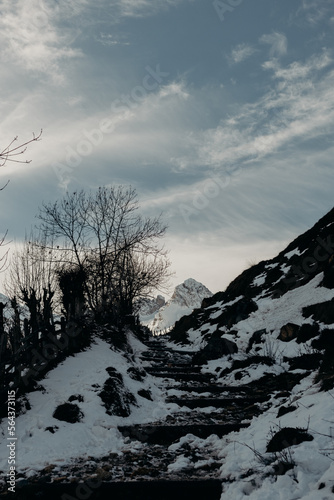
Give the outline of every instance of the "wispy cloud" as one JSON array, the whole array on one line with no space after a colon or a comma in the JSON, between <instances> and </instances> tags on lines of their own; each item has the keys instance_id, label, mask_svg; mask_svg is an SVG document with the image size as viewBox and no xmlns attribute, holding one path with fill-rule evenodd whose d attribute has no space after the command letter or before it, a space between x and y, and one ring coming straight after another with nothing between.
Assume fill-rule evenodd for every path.
<instances>
[{"instance_id":1,"label":"wispy cloud","mask_svg":"<svg viewBox=\"0 0 334 500\"><path fill-rule=\"evenodd\" d=\"M177 5L184 1L188 1L190 2L195 0L114 0L114 5L118 8L120 17L139 17L150 16L155 14L161 10L165 10L169 8Z\"/></svg>"},{"instance_id":2,"label":"wispy cloud","mask_svg":"<svg viewBox=\"0 0 334 500\"><path fill-rule=\"evenodd\" d=\"M231 57L230 55L229 60L233 63L237 64L243 61L251 56L256 52L255 48L248 44L242 43L233 48L231 52Z\"/></svg>"},{"instance_id":3,"label":"wispy cloud","mask_svg":"<svg viewBox=\"0 0 334 500\"><path fill-rule=\"evenodd\" d=\"M301 5L297 12L297 17L303 16L309 24L315 26L327 18L328 20L332 16L333 10L333 4L332 0L303 0Z\"/></svg>"},{"instance_id":4,"label":"wispy cloud","mask_svg":"<svg viewBox=\"0 0 334 500\"><path fill-rule=\"evenodd\" d=\"M274 32L275 33L261 35L260 42L270 45L270 57L280 57L286 54L288 44L286 36L282 33Z\"/></svg>"},{"instance_id":5,"label":"wispy cloud","mask_svg":"<svg viewBox=\"0 0 334 500\"><path fill-rule=\"evenodd\" d=\"M188 141L188 155L174 160L180 169L186 169L204 165L210 168L223 169L234 163L245 164L253 163L258 159L276 152L296 140L305 140L326 134L329 127L334 125L334 70L330 68L333 62L328 51L324 51L321 55L312 57L304 63L296 62L284 67L280 65L276 59L271 60L263 65L264 69L272 71L273 87L256 102L241 106L238 113L223 120L216 128L193 134Z\"/></svg>"},{"instance_id":6,"label":"wispy cloud","mask_svg":"<svg viewBox=\"0 0 334 500\"><path fill-rule=\"evenodd\" d=\"M101 32L99 36L96 37L96 41L100 43L105 46L127 45L130 45L130 41L129 43L124 37L121 38L111 34Z\"/></svg>"},{"instance_id":7,"label":"wispy cloud","mask_svg":"<svg viewBox=\"0 0 334 500\"><path fill-rule=\"evenodd\" d=\"M71 3L71 7L63 0L52 7L40 0L3 0L1 8L0 27L1 60L25 71L39 75L43 74L48 76L56 83L62 83L64 79L63 62L81 55L80 50L71 47L75 35L75 31L70 32L60 28L58 24L61 20L77 15L84 8L85 1Z\"/></svg>"}]
</instances>

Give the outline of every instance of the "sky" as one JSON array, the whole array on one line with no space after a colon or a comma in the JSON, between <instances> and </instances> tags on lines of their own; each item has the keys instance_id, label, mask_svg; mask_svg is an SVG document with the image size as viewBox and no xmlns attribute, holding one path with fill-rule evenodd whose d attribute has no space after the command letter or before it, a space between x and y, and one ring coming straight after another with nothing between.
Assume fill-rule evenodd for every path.
<instances>
[{"instance_id":1,"label":"sky","mask_svg":"<svg viewBox=\"0 0 334 500\"><path fill-rule=\"evenodd\" d=\"M31 164L6 163L0 170L0 185L10 182L0 194L0 228L3 234L8 228L8 240L18 244L37 222L35 217L42 202L60 199L66 190L95 189L100 186L131 185L137 190L142 212L150 217L162 214L169 228L163 244L170 250L174 286L190 277L202 282L213 292L225 289L229 282L252 263L273 257L298 235L306 230L333 207L334 53L333 49L334 5L332 0L89 0L0 0L0 150L16 136L24 142L43 129L42 140L30 145L24 156Z\"/></svg>"}]
</instances>

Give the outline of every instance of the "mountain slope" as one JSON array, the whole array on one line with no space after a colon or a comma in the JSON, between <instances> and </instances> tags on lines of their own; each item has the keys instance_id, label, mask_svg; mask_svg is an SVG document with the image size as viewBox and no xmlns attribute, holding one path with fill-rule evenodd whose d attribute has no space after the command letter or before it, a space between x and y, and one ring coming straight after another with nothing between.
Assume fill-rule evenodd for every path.
<instances>
[{"instance_id":1,"label":"mountain slope","mask_svg":"<svg viewBox=\"0 0 334 500\"><path fill-rule=\"evenodd\" d=\"M322 500L333 497L334 488L334 302L334 209L310 229L297 238L273 259L261 262L242 273L226 289L203 301L202 307L178 321L170 334L170 345L184 346L197 352L193 359L194 363L202 366L202 372L216 374L218 383L224 386L245 385L255 389L263 388L273 394L259 416L254 417L249 428L230 435L221 441L221 477L225 483L221 499L280 500L281 498L311 500ZM271 443L276 440L276 448Z\"/></svg>"},{"instance_id":2,"label":"mountain slope","mask_svg":"<svg viewBox=\"0 0 334 500\"><path fill-rule=\"evenodd\" d=\"M202 307L187 317L182 318L176 324L171 334L171 339L177 342L186 339L186 332L192 328L198 328L207 322L221 326L228 326L251 313L255 307L254 298L262 298L277 299L289 291L304 285L318 275L322 274L322 284L329 289L334 288L334 262L332 257L334 253L334 208L309 230L302 235L298 237L273 259L264 261L246 270L230 283L224 292L218 292L211 297L203 300ZM218 314L222 309L222 315ZM215 312L215 318L211 317Z\"/></svg>"}]
</instances>

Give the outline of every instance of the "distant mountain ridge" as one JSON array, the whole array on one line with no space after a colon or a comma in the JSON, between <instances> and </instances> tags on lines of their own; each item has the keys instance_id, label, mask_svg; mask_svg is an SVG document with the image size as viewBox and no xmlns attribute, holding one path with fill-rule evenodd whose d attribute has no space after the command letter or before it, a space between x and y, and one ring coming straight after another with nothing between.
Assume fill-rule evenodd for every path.
<instances>
[{"instance_id":1,"label":"distant mountain ridge","mask_svg":"<svg viewBox=\"0 0 334 500\"><path fill-rule=\"evenodd\" d=\"M182 283L176 286L172 295L171 299L165 302L163 296L158 296L157 299L151 301L150 304L146 303L141 307L140 315L142 323L146 325L154 332L159 332L169 330L181 317L190 313L195 309L201 306L203 299L210 298L213 293L205 286L191 277ZM161 307L156 308L160 303Z\"/></svg>"}]
</instances>

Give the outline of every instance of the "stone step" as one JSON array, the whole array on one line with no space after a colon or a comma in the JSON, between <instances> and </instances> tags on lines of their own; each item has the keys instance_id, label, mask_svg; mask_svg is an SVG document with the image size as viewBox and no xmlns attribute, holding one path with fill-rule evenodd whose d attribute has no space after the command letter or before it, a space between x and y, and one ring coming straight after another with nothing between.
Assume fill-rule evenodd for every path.
<instances>
[{"instance_id":1,"label":"stone step","mask_svg":"<svg viewBox=\"0 0 334 500\"><path fill-rule=\"evenodd\" d=\"M179 355L191 356L192 357L195 353L196 355L196 351L187 351L171 349L170 352L175 353Z\"/></svg>"},{"instance_id":2,"label":"stone step","mask_svg":"<svg viewBox=\"0 0 334 500\"><path fill-rule=\"evenodd\" d=\"M200 373L201 369L201 367L194 367L190 365L175 366L175 364L171 367L164 365L163 366L145 367L145 370L149 373L155 372L176 373Z\"/></svg>"},{"instance_id":3,"label":"stone step","mask_svg":"<svg viewBox=\"0 0 334 500\"><path fill-rule=\"evenodd\" d=\"M222 481L213 479L189 481L185 480L157 481L153 480L149 481L113 482L108 483L104 482L99 484L94 477L91 482L71 483L33 484L21 487L17 484L15 493L5 494L0 494L0 498L10 498L13 500L39 500L44 497L50 500L85 498L91 500L105 499L120 500L171 500L193 500L197 497L203 498L207 497L211 500L219 500L222 492Z\"/></svg>"},{"instance_id":4,"label":"stone step","mask_svg":"<svg viewBox=\"0 0 334 500\"><path fill-rule=\"evenodd\" d=\"M184 406L192 409L197 408L203 408L212 406L218 408L224 408L232 405L242 407L254 404L260 402L264 402L270 398L266 396L251 396L249 397L245 397L235 398L231 397L221 398L179 398L171 397L166 400L169 403L174 403L180 406Z\"/></svg>"},{"instance_id":5,"label":"stone step","mask_svg":"<svg viewBox=\"0 0 334 500\"><path fill-rule=\"evenodd\" d=\"M166 353L165 355L157 355L150 353L148 354L144 353L139 357L143 360L148 361L154 361L159 360L163 361L171 357Z\"/></svg>"},{"instance_id":6,"label":"stone step","mask_svg":"<svg viewBox=\"0 0 334 500\"><path fill-rule=\"evenodd\" d=\"M239 394L253 392L252 388L245 386L222 386L209 384L207 385L180 385L176 387L172 386L168 386L166 390L176 389L182 391L188 392L192 392L205 393L203 392L218 393L230 392L233 393L241 393Z\"/></svg>"},{"instance_id":7,"label":"stone step","mask_svg":"<svg viewBox=\"0 0 334 500\"><path fill-rule=\"evenodd\" d=\"M126 437L151 444L170 445L175 441L188 434L193 434L204 439L213 434L215 434L221 437L233 431L237 431L242 428L249 427L248 423L243 424L239 423L217 424L205 424L183 425L163 425L159 426L155 425L145 425L119 426L118 428L122 434Z\"/></svg>"},{"instance_id":8,"label":"stone step","mask_svg":"<svg viewBox=\"0 0 334 500\"><path fill-rule=\"evenodd\" d=\"M164 344L158 342L154 342L150 343L148 341L145 345L150 349L153 350L157 350L155 349L162 350L168 350L169 348Z\"/></svg>"},{"instance_id":9,"label":"stone step","mask_svg":"<svg viewBox=\"0 0 334 500\"><path fill-rule=\"evenodd\" d=\"M215 377L209 374L196 373L174 372L176 371L171 372L163 371L164 372L155 371L151 370L150 374L156 377L167 378L171 378L175 380L182 380L186 381L188 380L193 381L208 382Z\"/></svg>"}]
</instances>

